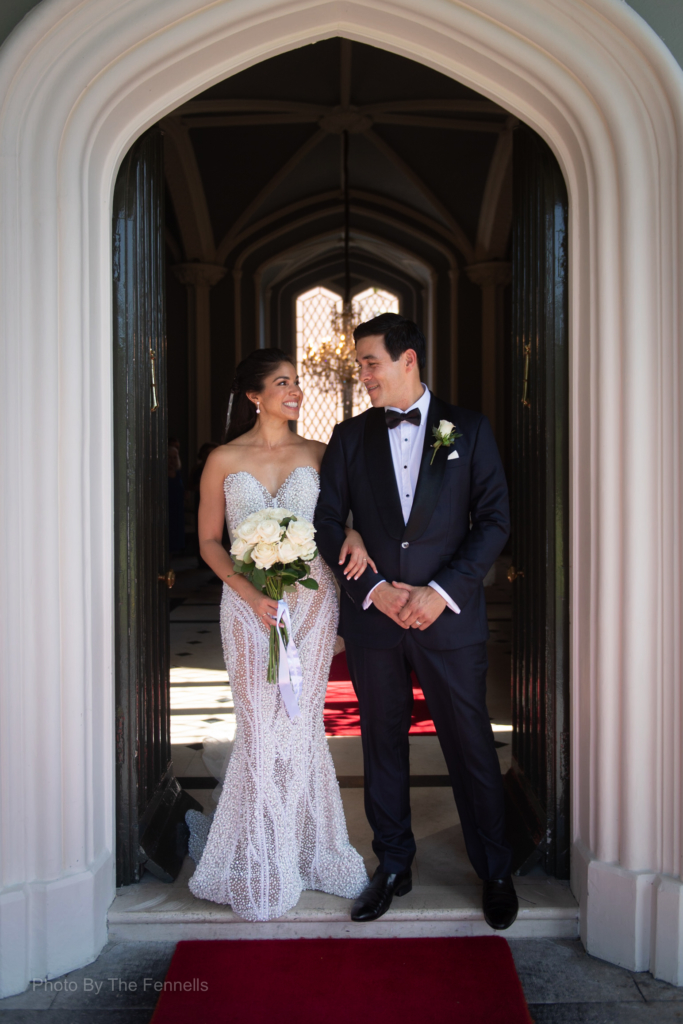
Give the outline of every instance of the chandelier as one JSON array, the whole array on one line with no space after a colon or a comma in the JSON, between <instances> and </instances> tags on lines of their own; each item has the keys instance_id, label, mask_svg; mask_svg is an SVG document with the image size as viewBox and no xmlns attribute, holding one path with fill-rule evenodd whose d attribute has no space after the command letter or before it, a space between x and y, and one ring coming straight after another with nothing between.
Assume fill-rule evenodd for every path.
<instances>
[{"instance_id":1,"label":"chandelier","mask_svg":"<svg viewBox=\"0 0 683 1024\"><path fill-rule=\"evenodd\" d=\"M302 364L302 371L310 377L318 391L325 393L334 392L341 395L343 410L343 418L348 420L353 414L354 389L360 388L357 376L353 331L362 320L357 306L352 303L350 296L350 268L349 249L350 219L348 157L348 133L344 130L342 137L343 196L344 200L344 263L345 281L344 298L341 312L333 304L331 308L330 335L321 339L308 342Z\"/></svg>"}]
</instances>

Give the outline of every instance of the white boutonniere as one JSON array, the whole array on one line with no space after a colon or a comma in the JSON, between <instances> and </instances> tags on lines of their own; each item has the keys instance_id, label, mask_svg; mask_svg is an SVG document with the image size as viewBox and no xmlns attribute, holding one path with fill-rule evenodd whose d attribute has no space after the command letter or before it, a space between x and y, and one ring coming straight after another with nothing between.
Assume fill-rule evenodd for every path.
<instances>
[{"instance_id":1,"label":"white boutonniere","mask_svg":"<svg viewBox=\"0 0 683 1024\"><path fill-rule=\"evenodd\" d=\"M433 427L432 432L436 442L431 446L434 450L432 457L430 461L430 465L433 463L436 453L440 447L448 447L452 445L456 439L462 437L462 434L458 433L455 425L449 421L445 420L441 420L437 426Z\"/></svg>"}]
</instances>

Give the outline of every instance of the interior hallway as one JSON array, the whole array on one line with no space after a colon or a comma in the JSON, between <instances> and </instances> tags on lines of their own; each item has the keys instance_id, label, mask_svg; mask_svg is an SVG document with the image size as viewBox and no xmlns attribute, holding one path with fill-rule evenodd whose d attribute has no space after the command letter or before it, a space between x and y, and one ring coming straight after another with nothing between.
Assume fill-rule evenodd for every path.
<instances>
[{"instance_id":1,"label":"interior hallway","mask_svg":"<svg viewBox=\"0 0 683 1024\"><path fill-rule=\"evenodd\" d=\"M284 926L287 935L331 934L430 934L489 934L481 910L481 886L468 860L443 757L436 736L416 735L410 737L413 827L417 843L413 892L394 903L388 915L373 925L352 925L348 917L349 901L319 892L304 892L297 906L278 922L246 924L229 909L193 898L186 885L195 865L188 856L178 880L169 886L146 873L138 885L121 888L110 912L110 934L117 939L153 939L191 937L222 937L227 934L280 935ZM214 794L226 743L234 738L235 722L231 692L223 661L218 619L221 588L212 573L189 559L175 563L178 575L171 602L171 729L174 770L181 783L202 805L208 815L215 807ZM486 589L490 621L488 703L503 774L510 767L510 588L506 578L506 558L500 559ZM578 909L567 882L550 878L539 868L517 880L521 912L511 934L575 938L578 926ZM361 740L356 736L335 736L328 739L340 783L351 843L361 852L371 875L377 863L363 806Z\"/></svg>"}]
</instances>

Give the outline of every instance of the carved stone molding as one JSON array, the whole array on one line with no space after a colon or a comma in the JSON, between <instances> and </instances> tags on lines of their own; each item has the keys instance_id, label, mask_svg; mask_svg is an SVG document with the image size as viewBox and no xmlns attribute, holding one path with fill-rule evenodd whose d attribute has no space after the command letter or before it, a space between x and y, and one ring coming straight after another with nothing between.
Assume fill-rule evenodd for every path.
<instances>
[{"instance_id":1,"label":"carved stone molding","mask_svg":"<svg viewBox=\"0 0 683 1024\"><path fill-rule=\"evenodd\" d=\"M189 286L200 286L211 288L221 280L227 272L227 267L199 262L176 263L170 268L182 283Z\"/></svg>"},{"instance_id":2,"label":"carved stone molding","mask_svg":"<svg viewBox=\"0 0 683 1024\"><path fill-rule=\"evenodd\" d=\"M465 267L466 273L472 282L484 288L495 286L507 286L511 281L511 264L503 261L489 261L475 264L471 264Z\"/></svg>"},{"instance_id":3,"label":"carved stone molding","mask_svg":"<svg viewBox=\"0 0 683 1024\"><path fill-rule=\"evenodd\" d=\"M629 6L616 0L450 0L309 0L260 0L251 4L179 0L62 0L35 6L0 50L0 155L4 172L0 203L0 431L7 486L0 495L0 536L4 541L0 598L0 773L12 783L1 788L0 835L7 838L0 863L0 995L21 991L33 977L53 977L92 961L106 941L106 912L113 898L113 636L111 196L117 168L132 143L146 128L221 79L278 53L339 34L419 60L492 100L538 131L557 155L570 193L570 307L572 786L573 890L581 902L581 928L590 952L680 984L683 929L681 907L681 567L683 515L681 478L680 253L683 236L683 73L665 46ZM672 879L653 892L650 876Z\"/></svg>"}]
</instances>

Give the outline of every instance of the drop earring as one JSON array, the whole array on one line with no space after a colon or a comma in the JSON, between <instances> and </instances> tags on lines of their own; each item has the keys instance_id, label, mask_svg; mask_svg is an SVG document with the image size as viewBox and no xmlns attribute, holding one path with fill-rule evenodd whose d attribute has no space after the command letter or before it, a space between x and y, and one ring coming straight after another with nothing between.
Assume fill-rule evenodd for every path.
<instances>
[{"instance_id":1,"label":"drop earring","mask_svg":"<svg viewBox=\"0 0 683 1024\"><path fill-rule=\"evenodd\" d=\"M256 413L259 414L260 414L260 402L257 398L256 405Z\"/></svg>"}]
</instances>

